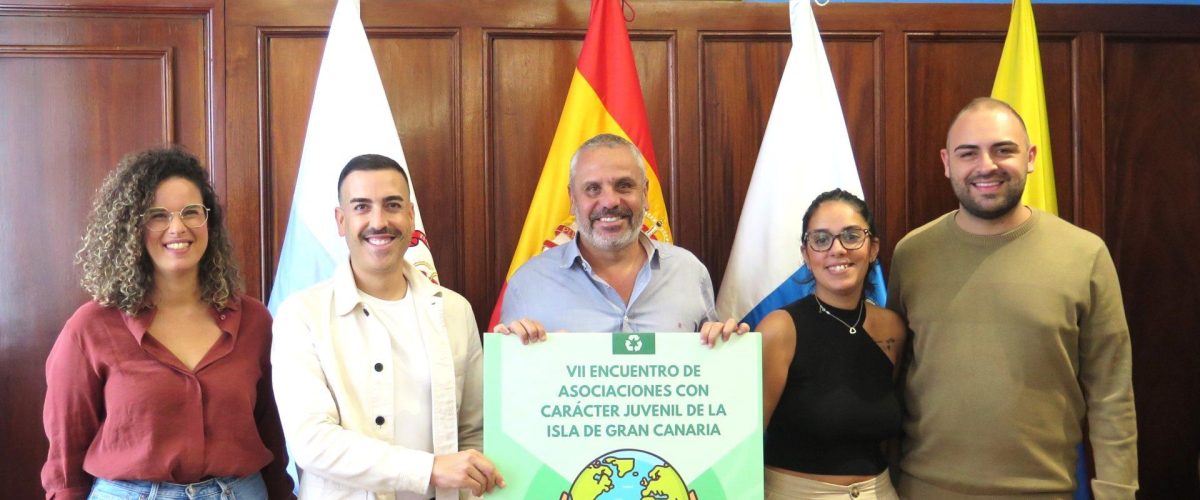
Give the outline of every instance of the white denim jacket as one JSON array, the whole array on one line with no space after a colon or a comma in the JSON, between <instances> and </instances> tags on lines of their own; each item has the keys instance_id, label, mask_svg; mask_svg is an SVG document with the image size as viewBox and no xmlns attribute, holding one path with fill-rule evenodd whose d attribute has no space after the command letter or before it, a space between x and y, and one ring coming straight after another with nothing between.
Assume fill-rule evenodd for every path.
<instances>
[{"instance_id":1,"label":"white denim jacket","mask_svg":"<svg viewBox=\"0 0 1200 500\"><path fill-rule=\"evenodd\" d=\"M300 471L300 499L390 500L397 490L425 493L429 485L434 456L482 447L482 348L471 307L461 295L435 284L405 261L403 270L414 298L430 368L432 421L434 454L391 444L396 422L391 335L361 302L348 260L339 266L331 279L292 295L281 305L274 320L271 358L275 395L288 448ZM437 500L458 499L458 491L438 488Z\"/></svg>"}]
</instances>

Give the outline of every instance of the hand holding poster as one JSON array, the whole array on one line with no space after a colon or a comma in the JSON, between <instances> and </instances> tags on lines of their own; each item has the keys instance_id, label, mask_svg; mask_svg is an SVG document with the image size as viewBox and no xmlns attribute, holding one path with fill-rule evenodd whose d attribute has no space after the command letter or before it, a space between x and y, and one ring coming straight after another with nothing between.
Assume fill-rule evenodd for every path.
<instances>
[{"instance_id":1,"label":"hand holding poster","mask_svg":"<svg viewBox=\"0 0 1200 500\"><path fill-rule=\"evenodd\" d=\"M697 333L549 333L547 341L523 346L515 336L485 335L485 452L503 473L508 486L489 495L493 499L521 498L589 500L638 499L706 500L763 497L761 370L761 336L752 333L737 337L713 349L700 345Z\"/></svg>"}]
</instances>

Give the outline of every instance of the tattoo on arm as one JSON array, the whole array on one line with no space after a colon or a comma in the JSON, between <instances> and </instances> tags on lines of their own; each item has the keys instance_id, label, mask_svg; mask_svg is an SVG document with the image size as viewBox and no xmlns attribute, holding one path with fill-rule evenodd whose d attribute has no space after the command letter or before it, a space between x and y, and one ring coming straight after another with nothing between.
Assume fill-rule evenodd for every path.
<instances>
[{"instance_id":1,"label":"tattoo on arm","mask_svg":"<svg viewBox=\"0 0 1200 500\"><path fill-rule=\"evenodd\" d=\"M896 339L891 338L887 339L876 341L876 342L882 349L888 352L892 351L896 342Z\"/></svg>"}]
</instances>

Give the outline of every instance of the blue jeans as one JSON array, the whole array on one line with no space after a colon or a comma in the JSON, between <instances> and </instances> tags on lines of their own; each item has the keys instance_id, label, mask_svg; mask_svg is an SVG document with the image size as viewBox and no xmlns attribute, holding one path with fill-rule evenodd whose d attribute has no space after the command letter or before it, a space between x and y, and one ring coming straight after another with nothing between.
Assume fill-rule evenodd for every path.
<instances>
[{"instance_id":1,"label":"blue jeans","mask_svg":"<svg viewBox=\"0 0 1200 500\"><path fill-rule=\"evenodd\" d=\"M219 477L191 484L178 484L166 482L110 480L98 478L93 485L87 500L152 500L175 499L198 500L264 500L268 499L265 484L259 473L242 477Z\"/></svg>"}]
</instances>

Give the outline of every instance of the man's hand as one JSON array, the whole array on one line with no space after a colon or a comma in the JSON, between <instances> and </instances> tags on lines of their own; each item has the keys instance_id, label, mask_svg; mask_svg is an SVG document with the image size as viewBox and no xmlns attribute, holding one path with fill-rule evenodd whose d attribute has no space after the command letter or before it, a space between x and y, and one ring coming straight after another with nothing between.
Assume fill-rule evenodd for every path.
<instances>
[{"instance_id":1,"label":"man's hand","mask_svg":"<svg viewBox=\"0 0 1200 500\"><path fill-rule=\"evenodd\" d=\"M502 487L506 486L504 479L491 461L478 451L472 449L455 453L435 456L431 475L430 484L435 488L469 489L474 496L481 496L485 493L490 492L497 486Z\"/></svg>"},{"instance_id":2,"label":"man's hand","mask_svg":"<svg viewBox=\"0 0 1200 500\"><path fill-rule=\"evenodd\" d=\"M509 335L517 335L521 340L522 344L527 345L532 342L534 343L546 340L546 332L544 326L535 320L523 318L512 322L507 325L501 323L496 325L492 329L493 332Z\"/></svg>"},{"instance_id":3,"label":"man's hand","mask_svg":"<svg viewBox=\"0 0 1200 500\"><path fill-rule=\"evenodd\" d=\"M705 322L700 329L701 343L711 348L716 345L717 339L728 341L731 336L736 332L739 336L746 333L751 329L747 323L738 323L733 317L723 322L715 321Z\"/></svg>"}]
</instances>

